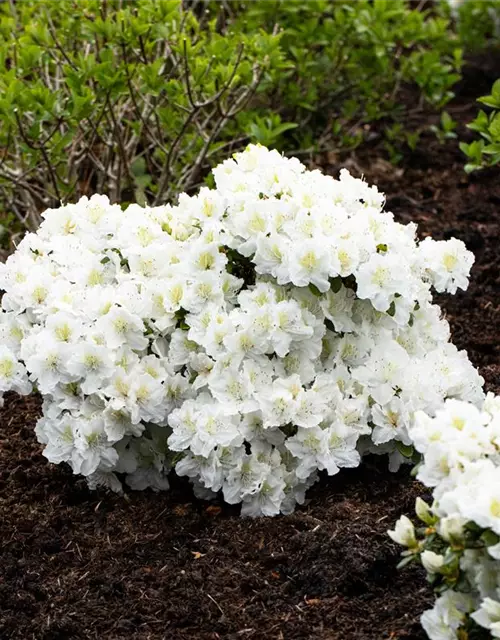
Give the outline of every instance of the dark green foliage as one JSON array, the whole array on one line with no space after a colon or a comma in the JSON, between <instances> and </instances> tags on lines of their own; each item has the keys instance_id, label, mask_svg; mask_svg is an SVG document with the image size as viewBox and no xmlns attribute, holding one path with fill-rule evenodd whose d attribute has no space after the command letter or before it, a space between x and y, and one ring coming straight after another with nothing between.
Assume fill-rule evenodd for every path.
<instances>
[{"instance_id":1,"label":"dark green foliage","mask_svg":"<svg viewBox=\"0 0 500 640\"><path fill-rule=\"evenodd\" d=\"M309 0L286 0L280 1L255 0L241 3L234 19L236 29L249 31L261 25L268 31L278 28L283 32L280 44L288 64L276 80L264 79L270 91L272 111L281 110L283 120L300 124L290 135L298 148L314 148L333 145L342 150L355 147L372 135L373 126L380 122L387 141L389 152L395 161L400 143L413 147L417 139L406 127L407 112L402 99L409 90L416 90L415 108L425 104L439 110L453 97L452 87L460 77L462 62L462 46L448 18L431 11L412 8L406 0ZM266 114L270 104L265 104L262 112Z\"/></svg>"},{"instance_id":2,"label":"dark green foliage","mask_svg":"<svg viewBox=\"0 0 500 640\"><path fill-rule=\"evenodd\" d=\"M425 106L440 112L453 94L453 86L459 78L467 23L476 25L473 38L478 47L492 36L490 7L496 0L484 3L486 13L479 16L481 5L475 0L467 0L475 7L457 21L440 4L421 11L405 0L254 0L223 2L168 0L27 0L0 3L0 220L0 244L7 245L13 233L37 226L41 210L97 192L107 194L112 201L158 204L171 200L181 191L191 192L206 180L209 167L251 141L289 152L310 153L324 148L345 151L373 138L383 138L390 159L397 163L404 148L415 148L419 135L409 127L410 111Z\"/></svg>"},{"instance_id":3,"label":"dark green foliage","mask_svg":"<svg viewBox=\"0 0 500 640\"><path fill-rule=\"evenodd\" d=\"M0 172L0 197L2 209L14 212L26 226L36 227L39 210L95 192L107 193L113 201L163 203L181 191L188 191L203 180L206 161L215 162L237 145L228 126L254 95L266 71L279 72L282 58L278 36L255 29L251 34L220 32L215 20L199 19L176 0L143 0L136 2L85 0L28 0L14 4L2 3L0 57L0 146L2 153Z\"/></svg>"}]
</instances>

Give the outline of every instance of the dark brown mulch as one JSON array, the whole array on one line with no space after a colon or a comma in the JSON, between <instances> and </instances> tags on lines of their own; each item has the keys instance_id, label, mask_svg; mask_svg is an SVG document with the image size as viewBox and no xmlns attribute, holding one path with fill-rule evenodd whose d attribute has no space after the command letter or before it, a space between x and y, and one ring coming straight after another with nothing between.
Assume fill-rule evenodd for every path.
<instances>
[{"instance_id":1,"label":"dark brown mulch","mask_svg":"<svg viewBox=\"0 0 500 640\"><path fill-rule=\"evenodd\" d=\"M289 517L254 520L240 519L234 509L194 501L182 482L167 494L132 494L125 498L101 492L89 492L82 481L45 461L32 432L39 409L39 401L8 396L0 420L0 638L25 640L100 639L272 639L359 640L404 639L424 640L417 618L433 599L422 574L418 569L395 570L399 551L384 533L401 513L410 513L421 488L404 472L388 474L384 460L370 460L360 469L346 471L310 490L308 504ZM477 256L469 292L442 301L453 328L454 340L462 348L466 348L486 379L487 388L500 392L500 355L497 334L500 321L500 263L497 247L500 236L500 188L498 172L491 171L470 179L463 174L463 158L452 141L443 149L428 135L417 152L406 158L401 168L395 169L382 160L377 148L349 160L352 170L377 183L388 195L388 205L403 221L414 220L420 223L420 234L443 238L453 235L463 239ZM473 111L462 108L492 83L483 70L475 70L450 112L466 122ZM333 172L332 159L323 158L323 167Z\"/></svg>"},{"instance_id":2,"label":"dark brown mulch","mask_svg":"<svg viewBox=\"0 0 500 640\"><path fill-rule=\"evenodd\" d=\"M91 493L65 470L47 464L33 439L32 426L39 409L37 403L10 397L5 413L12 415L2 429L1 509L5 519L1 525L0 636L7 638L141 638L211 639L222 638L374 638L419 637L415 619L429 595L420 573L396 571L397 551L384 533L400 512L410 512L419 487L407 480L407 474L388 475L383 464L369 464L355 473L347 472L313 490L309 506L289 517L254 520L240 519L234 511L192 502L182 486L165 495L132 494L129 500L103 493Z\"/></svg>"}]
</instances>

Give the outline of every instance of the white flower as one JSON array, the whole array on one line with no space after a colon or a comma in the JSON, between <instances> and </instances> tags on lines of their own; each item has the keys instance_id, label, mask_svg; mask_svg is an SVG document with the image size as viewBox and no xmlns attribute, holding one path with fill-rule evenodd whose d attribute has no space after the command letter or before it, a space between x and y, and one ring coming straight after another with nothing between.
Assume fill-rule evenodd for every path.
<instances>
[{"instance_id":1,"label":"white flower","mask_svg":"<svg viewBox=\"0 0 500 640\"><path fill-rule=\"evenodd\" d=\"M326 318L332 322L336 331L340 332L349 331L355 331L356 327L353 317L353 308L356 298L355 292L345 287L341 286L339 290L335 292L331 290L327 291L320 301L321 306Z\"/></svg>"},{"instance_id":2,"label":"white flower","mask_svg":"<svg viewBox=\"0 0 500 640\"><path fill-rule=\"evenodd\" d=\"M269 390L267 394L261 394L259 397L259 407L262 412L265 427L284 426L293 421L293 417L297 404L296 396L301 392L301 387L290 387L280 379L277 379Z\"/></svg>"},{"instance_id":3,"label":"white flower","mask_svg":"<svg viewBox=\"0 0 500 640\"><path fill-rule=\"evenodd\" d=\"M109 441L113 443L123 441L124 437L128 435L138 437L145 431L145 426L140 422L133 422L130 412L124 407L114 409L111 403L103 410L104 430Z\"/></svg>"},{"instance_id":4,"label":"white flower","mask_svg":"<svg viewBox=\"0 0 500 640\"><path fill-rule=\"evenodd\" d=\"M260 274L268 274L273 276L277 280L278 284L285 284L291 281L289 269L286 261L291 248L291 241L280 235L271 233L267 236L261 235L257 236L257 249L253 258L256 272Z\"/></svg>"},{"instance_id":5,"label":"white flower","mask_svg":"<svg viewBox=\"0 0 500 640\"><path fill-rule=\"evenodd\" d=\"M141 319L124 308L115 305L98 321L96 325L103 333L108 347L112 349L116 349L122 346L126 345L135 350L143 350L148 344L148 340L144 335L144 324Z\"/></svg>"},{"instance_id":6,"label":"white flower","mask_svg":"<svg viewBox=\"0 0 500 640\"><path fill-rule=\"evenodd\" d=\"M251 381L245 378L238 368L230 368L219 374L209 377L209 387L213 397L221 403L222 412L233 415L239 412L247 414L257 409L259 405L253 396L253 386Z\"/></svg>"},{"instance_id":7,"label":"white flower","mask_svg":"<svg viewBox=\"0 0 500 640\"><path fill-rule=\"evenodd\" d=\"M205 407L200 413L197 425L197 430L192 442L190 448L194 455L206 457L217 447L238 447L244 442L238 427L238 422L236 418L226 416L219 408Z\"/></svg>"},{"instance_id":8,"label":"white flower","mask_svg":"<svg viewBox=\"0 0 500 640\"><path fill-rule=\"evenodd\" d=\"M61 383L65 383L73 381L74 377L67 368L71 347L65 343L59 342L53 342L49 340L43 341L39 338L36 352L26 358L26 367L31 373L32 380L35 380L40 391L45 394L54 392L57 385Z\"/></svg>"},{"instance_id":9,"label":"white flower","mask_svg":"<svg viewBox=\"0 0 500 640\"><path fill-rule=\"evenodd\" d=\"M28 380L26 369L17 359L12 351L4 345L0 345L0 392L12 390L22 395L26 395L31 392L32 386Z\"/></svg>"},{"instance_id":10,"label":"white flower","mask_svg":"<svg viewBox=\"0 0 500 640\"><path fill-rule=\"evenodd\" d=\"M422 266L438 292L446 291L450 293L455 293L457 288L466 289L468 285L468 277L475 258L466 248L463 242L454 238L447 241L435 241L427 237L420 245L419 250Z\"/></svg>"},{"instance_id":11,"label":"white flower","mask_svg":"<svg viewBox=\"0 0 500 640\"><path fill-rule=\"evenodd\" d=\"M133 371L131 374L132 383L128 394L131 408L132 422L139 422L139 420L146 422L161 423L165 416L164 402L165 390L161 380L146 373L134 375Z\"/></svg>"},{"instance_id":12,"label":"white flower","mask_svg":"<svg viewBox=\"0 0 500 640\"><path fill-rule=\"evenodd\" d=\"M309 477L315 469L326 470L330 476L337 473L340 467L356 467L359 463L359 454L355 448L358 435L354 431L340 425L324 429L317 427L304 429L299 427L296 435L288 439L285 446L299 461L296 472L299 479L303 480Z\"/></svg>"},{"instance_id":13,"label":"white flower","mask_svg":"<svg viewBox=\"0 0 500 640\"><path fill-rule=\"evenodd\" d=\"M272 312L273 316L273 324L271 325L270 338L274 351L278 356L283 357L287 355L293 343L297 344L312 338L314 334L314 330L313 325L307 324L306 320L314 320L307 313L302 311L296 301L280 301L274 308Z\"/></svg>"},{"instance_id":14,"label":"white flower","mask_svg":"<svg viewBox=\"0 0 500 640\"><path fill-rule=\"evenodd\" d=\"M73 346L66 366L70 374L78 377L81 381L81 388L84 393L89 395L98 391L112 375L114 369L111 355L108 349L101 345L89 343L80 343Z\"/></svg>"},{"instance_id":15,"label":"white flower","mask_svg":"<svg viewBox=\"0 0 500 640\"><path fill-rule=\"evenodd\" d=\"M407 432L407 427L410 421L409 413L401 399L394 397L388 404L381 406L377 404L372 407L372 420L375 425L372 435L373 442L377 445L385 443L395 439L399 440L409 446L412 442Z\"/></svg>"},{"instance_id":16,"label":"white flower","mask_svg":"<svg viewBox=\"0 0 500 640\"><path fill-rule=\"evenodd\" d=\"M76 423L71 414L65 413L59 418L54 420L42 418L37 422L36 432L39 439L47 444L44 450L43 455L51 462L58 464L62 462L70 462L75 454L75 439L77 435Z\"/></svg>"},{"instance_id":17,"label":"white flower","mask_svg":"<svg viewBox=\"0 0 500 640\"><path fill-rule=\"evenodd\" d=\"M231 469L223 486L224 498L229 504L239 503L245 497L253 496L259 491L267 475L270 471L268 465L258 460L256 456L246 455L239 460L238 464Z\"/></svg>"},{"instance_id":18,"label":"white flower","mask_svg":"<svg viewBox=\"0 0 500 640\"><path fill-rule=\"evenodd\" d=\"M457 631L465 621L465 614L471 610L472 606L471 598L463 594L446 591L436 602L433 609L425 612L421 618L422 625L431 640L458 640Z\"/></svg>"},{"instance_id":19,"label":"white flower","mask_svg":"<svg viewBox=\"0 0 500 640\"><path fill-rule=\"evenodd\" d=\"M328 251L328 247L324 245L320 245L317 241L312 239L303 241L293 254L289 254L289 259L288 268L290 281L295 285L300 287L312 284L320 291L324 293L330 288L329 279L329 275L336 276L340 267L336 268L332 266L332 257Z\"/></svg>"},{"instance_id":20,"label":"white flower","mask_svg":"<svg viewBox=\"0 0 500 640\"><path fill-rule=\"evenodd\" d=\"M197 431L197 422L199 418L199 412L197 403L191 399L182 404L181 408L174 410L169 417L169 424L173 431L169 438L169 447L174 451L182 451L189 448Z\"/></svg>"},{"instance_id":21,"label":"white flower","mask_svg":"<svg viewBox=\"0 0 500 640\"><path fill-rule=\"evenodd\" d=\"M354 376L360 382L370 387L370 393L373 399L381 405L388 403L393 397L397 388L401 385L403 372L405 367L409 362L409 357L406 351L399 344L394 341L387 341L373 349L368 360L364 366L356 370Z\"/></svg>"},{"instance_id":22,"label":"white flower","mask_svg":"<svg viewBox=\"0 0 500 640\"><path fill-rule=\"evenodd\" d=\"M490 598L486 598L481 602L480 609L472 613L471 616L478 625L490 631L492 637L496 638L500 638L500 602L494 600Z\"/></svg>"},{"instance_id":23,"label":"white flower","mask_svg":"<svg viewBox=\"0 0 500 640\"><path fill-rule=\"evenodd\" d=\"M500 560L500 541L499 543L489 546L488 546L487 550L489 555L496 560Z\"/></svg>"},{"instance_id":24,"label":"white flower","mask_svg":"<svg viewBox=\"0 0 500 640\"><path fill-rule=\"evenodd\" d=\"M370 299L375 309L379 311L387 311L396 294L404 296L407 292L412 279L405 261L401 256L380 254L374 253L369 261L360 266L356 273L357 291L357 296L362 299Z\"/></svg>"},{"instance_id":25,"label":"white flower","mask_svg":"<svg viewBox=\"0 0 500 640\"><path fill-rule=\"evenodd\" d=\"M270 472L260 485L258 491L243 498L241 515L254 517L263 515L266 516L273 516L279 514L281 505L285 498L285 494L284 490L286 485L284 480Z\"/></svg>"},{"instance_id":26,"label":"white flower","mask_svg":"<svg viewBox=\"0 0 500 640\"><path fill-rule=\"evenodd\" d=\"M98 469L105 471L111 471L118 460L118 454L116 450L108 441L105 431L103 418L98 417L94 417L90 419L81 418L76 420L76 428L77 436L75 440L75 450L72 463L74 472L87 476L92 474Z\"/></svg>"}]
</instances>

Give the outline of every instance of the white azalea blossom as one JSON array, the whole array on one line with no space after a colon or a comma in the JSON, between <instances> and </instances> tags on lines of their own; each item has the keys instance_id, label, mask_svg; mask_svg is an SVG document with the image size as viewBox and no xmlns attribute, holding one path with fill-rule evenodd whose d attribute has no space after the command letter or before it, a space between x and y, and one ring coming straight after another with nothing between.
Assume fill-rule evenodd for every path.
<instances>
[{"instance_id":1,"label":"white azalea blossom","mask_svg":"<svg viewBox=\"0 0 500 640\"><path fill-rule=\"evenodd\" d=\"M424 456L417 469L417 478L433 490L433 503L429 505L417 499L416 512L425 527L415 539L400 534L397 541L409 549L404 554L419 558L430 579L443 593L432 610L424 612L421 622L430 639L435 640L462 638L474 625L487 630L492 638L500 637L500 398L489 393L481 406L449 398L433 417L418 411L408 430L415 447ZM396 525L395 531L408 531L414 524L404 515ZM396 540L393 532L388 533Z\"/></svg>"},{"instance_id":2,"label":"white azalea blossom","mask_svg":"<svg viewBox=\"0 0 500 640\"><path fill-rule=\"evenodd\" d=\"M4 345L0 345L0 392L11 390L15 391L20 394L25 395L30 393L32 389L32 385L30 384L25 366L19 361L13 351L8 347Z\"/></svg>"},{"instance_id":3,"label":"white azalea blossom","mask_svg":"<svg viewBox=\"0 0 500 640\"><path fill-rule=\"evenodd\" d=\"M457 632L464 622L467 613L471 610L472 604L472 600L465 595L451 591L448 591L437 600L433 609L425 612L421 618L422 625L428 636L432 640L459 640L460 637Z\"/></svg>"},{"instance_id":4,"label":"white azalea blossom","mask_svg":"<svg viewBox=\"0 0 500 640\"><path fill-rule=\"evenodd\" d=\"M480 626L488 630L493 638L500 638L500 602L486 597L481 603L479 610L473 613L471 616Z\"/></svg>"},{"instance_id":5,"label":"white azalea blossom","mask_svg":"<svg viewBox=\"0 0 500 640\"><path fill-rule=\"evenodd\" d=\"M213 497L219 490L229 503L241 503L243 516L289 514L322 472L335 475L341 468L358 466L363 452L389 452L392 469L404 459L396 446L408 447L417 410L434 417L446 398L482 402L482 380L465 356L449 344L449 327L432 301L431 288L452 292L466 286L473 257L459 241L418 243L415 225L400 225L384 207L384 194L343 170L337 180L260 146L253 145L214 168L215 189L202 188L196 196L181 195L176 205L122 208L100 195L45 212L38 232L27 235L0 270L0 287L4 290L0 318L0 392L30 393L33 384L43 396L43 416L35 430L49 461L66 463L96 486L166 489L171 469L189 478L197 496ZM439 461L428 472L439 477ZM460 455L475 457L472 447Z\"/></svg>"}]
</instances>

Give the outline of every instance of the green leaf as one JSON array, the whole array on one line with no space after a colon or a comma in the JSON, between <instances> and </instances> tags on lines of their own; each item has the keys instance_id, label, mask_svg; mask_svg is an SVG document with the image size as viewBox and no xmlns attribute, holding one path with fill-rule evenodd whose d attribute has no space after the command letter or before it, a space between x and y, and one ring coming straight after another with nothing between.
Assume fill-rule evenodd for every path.
<instances>
[{"instance_id":1,"label":"green leaf","mask_svg":"<svg viewBox=\"0 0 500 640\"><path fill-rule=\"evenodd\" d=\"M386 312L389 316L393 317L395 316L396 308L395 303L396 302L392 301L389 307Z\"/></svg>"},{"instance_id":2,"label":"green leaf","mask_svg":"<svg viewBox=\"0 0 500 640\"><path fill-rule=\"evenodd\" d=\"M314 295L318 297L321 297L322 293L320 291L313 283L309 283L308 287L311 292Z\"/></svg>"},{"instance_id":3,"label":"green leaf","mask_svg":"<svg viewBox=\"0 0 500 640\"><path fill-rule=\"evenodd\" d=\"M342 287L342 279L339 275L337 277L329 279L330 286L333 293L338 293Z\"/></svg>"},{"instance_id":4,"label":"green leaf","mask_svg":"<svg viewBox=\"0 0 500 640\"><path fill-rule=\"evenodd\" d=\"M500 153L500 142L494 144L486 145L483 149L483 153L489 155L495 155L499 153Z\"/></svg>"},{"instance_id":5,"label":"green leaf","mask_svg":"<svg viewBox=\"0 0 500 640\"><path fill-rule=\"evenodd\" d=\"M477 100L480 102L494 108L500 108L500 79L497 79L493 85L492 90L490 95L481 97Z\"/></svg>"},{"instance_id":6,"label":"green leaf","mask_svg":"<svg viewBox=\"0 0 500 640\"><path fill-rule=\"evenodd\" d=\"M500 142L500 113L497 113L493 115L489 125L489 131L495 140L499 140Z\"/></svg>"},{"instance_id":7,"label":"green leaf","mask_svg":"<svg viewBox=\"0 0 500 640\"><path fill-rule=\"evenodd\" d=\"M396 448L400 454L407 458L411 458L413 455L414 451L414 447L411 445L406 445L403 443L399 441L395 441L395 444Z\"/></svg>"},{"instance_id":8,"label":"green leaf","mask_svg":"<svg viewBox=\"0 0 500 640\"><path fill-rule=\"evenodd\" d=\"M456 127L456 123L446 111L443 111L442 115L441 116L441 124L445 132L450 132Z\"/></svg>"},{"instance_id":9,"label":"green leaf","mask_svg":"<svg viewBox=\"0 0 500 640\"><path fill-rule=\"evenodd\" d=\"M486 530L481 534L480 538L483 543L487 546L493 546L497 544L500 540L500 536L499 536L492 531L490 530Z\"/></svg>"},{"instance_id":10,"label":"green leaf","mask_svg":"<svg viewBox=\"0 0 500 640\"><path fill-rule=\"evenodd\" d=\"M396 566L397 569L401 569L413 562L417 559L417 555L416 554L412 554L402 559Z\"/></svg>"},{"instance_id":11,"label":"green leaf","mask_svg":"<svg viewBox=\"0 0 500 640\"><path fill-rule=\"evenodd\" d=\"M460 150L466 155L469 156L469 144L464 142L460 142L459 145Z\"/></svg>"},{"instance_id":12,"label":"green leaf","mask_svg":"<svg viewBox=\"0 0 500 640\"><path fill-rule=\"evenodd\" d=\"M277 137L281 135L286 131L296 129L298 126L298 124L290 122L286 123L283 123L274 128L273 129L273 134L276 138Z\"/></svg>"},{"instance_id":13,"label":"green leaf","mask_svg":"<svg viewBox=\"0 0 500 640\"><path fill-rule=\"evenodd\" d=\"M497 79L494 83L492 87L492 95L496 98L500 99L500 79Z\"/></svg>"},{"instance_id":14,"label":"green leaf","mask_svg":"<svg viewBox=\"0 0 500 640\"><path fill-rule=\"evenodd\" d=\"M493 108L500 108L500 97L492 96L494 95L490 95L488 96L484 96L479 98L478 101L479 102Z\"/></svg>"}]
</instances>

